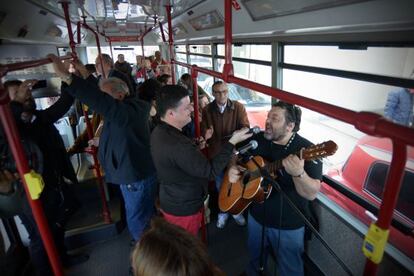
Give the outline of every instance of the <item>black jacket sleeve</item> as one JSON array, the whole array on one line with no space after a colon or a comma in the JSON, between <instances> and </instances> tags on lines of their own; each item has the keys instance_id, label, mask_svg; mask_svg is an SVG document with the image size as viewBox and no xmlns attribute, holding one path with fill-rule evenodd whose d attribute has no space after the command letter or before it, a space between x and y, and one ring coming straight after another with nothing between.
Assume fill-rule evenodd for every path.
<instances>
[{"instance_id":1,"label":"black jacket sleeve","mask_svg":"<svg viewBox=\"0 0 414 276\"><path fill-rule=\"evenodd\" d=\"M46 123L50 123L50 124L54 123L65 115L69 110L74 101L74 99L67 91L67 85L63 83L62 82L61 89L61 93L60 97L57 102L52 105L48 108L44 110L38 111L38 115L43 122Z\"/></svg>"},{"instance_id":2,"label":"black jacket sleeve","mask_svg":"<svg viewBox=\"0 0 414 276\"><path fill-rule=\"evenodd\" d=\"M220 151L213 159L209 160L198 150L196 146L195 146L190 143L183 143L179 145L174 156L175 162L181 169L190 175L195 177L206 178L211 179L221 174L229 162L230 161L233 149L233 145L227 142L228 143L224 144Z\"/></svg>"}]
</instances>

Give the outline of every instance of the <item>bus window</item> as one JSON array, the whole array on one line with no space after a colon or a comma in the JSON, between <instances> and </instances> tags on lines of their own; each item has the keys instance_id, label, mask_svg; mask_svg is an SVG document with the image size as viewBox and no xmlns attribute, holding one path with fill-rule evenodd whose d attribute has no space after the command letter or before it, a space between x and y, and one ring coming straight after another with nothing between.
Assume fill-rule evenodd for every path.
<instances>
[{"instance_id":1,"label":"bus window","mask_svg":"<svg viewBox=\"0 0 414 276\"><path fill-rule=\"evenodd\" d=\"M196 65L203 68L212 69L212 58L210 57L194 55L190 55L190 64L195 65Z\"/></svg>"},{"instance_id":2,"label":"bus window","mask_svg":"<svg viewBox=\"0 0 414 276\"><path fill-rule=\"evenodd\" d=\"M232 49L233 57L257 60L267 61L271 62L271 52L272 54L271 45L269 44L260 45L252 44L244 44L246 45L236 46L233 45ZM224 45L222 44L218 44L217 47L217 54L220 56L224 56Z\"/></svg>"},{"instance_id":3,"label":"bus window","mask_svg":"<svg viewBox=\"0 0 414 276\"><path fill-rule=\"evenodd\" d=\"M125 60L131 64L136 64L136 56L138 55L142 56L142 46L128 46L127 48L113 47L113 55L114 63L117 59L118 54L124 54ZM87 47L87 55L88 63L95 63L95 60L98 55L98 50L96 46ZM149 56L154 55L154 53L160 49L159 46L144 46L144 51L145 57ZM110 46L105 46L101 48L101 52L106 54L111 55Z\"/></svg>"},{"instance_id":4,"label":"bus window","mask_svg":"<svg viewBox=\"0 0 414 276\"><path fill-rule=\"evenodd\" d=\"M198 54L211 55L212 51L211 50L211 45L189 45L189 52L192 53Z\"/></svg>"},{"instance_id":5,"label":"bus window","mask_svg":"<svg viewBox=\"0 0 414 276\"><path fill-rule=\"evenodd\" d=\"M414 220L414 185L413 187L414 179L414 173L406 170L404 174L403 180L397 204L396 209L402 214L406 217L413 222ZM382 196L386 179L387 173L389 169L389 165L381 162L375 162L371 167L366 181L364 186L364 190L365 190L380 200L382 200Z\"/></svg>"},{"instance_id":6,"label":"bus window","mask_svg":"<svg viewBox=\"0 0 414 276\"><path fill-rule=\"evenodd\" d=\"M401 77L409 77L414 65L414 48L404 47L368 47L361 50L340 49L338 46L320 46L298 45L286 45L284 48L284 63L296 64L334 69L344 70L365 73L377 74L386 76Z\"/></svg>"}]
</instances>

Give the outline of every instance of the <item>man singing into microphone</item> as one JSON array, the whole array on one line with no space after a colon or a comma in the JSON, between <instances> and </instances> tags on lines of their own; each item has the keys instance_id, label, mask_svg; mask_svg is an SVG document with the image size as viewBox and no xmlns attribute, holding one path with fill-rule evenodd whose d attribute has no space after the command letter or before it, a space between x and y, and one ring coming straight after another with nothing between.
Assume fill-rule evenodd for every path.
<instances>
[{"instance_id":1,"label":"man singing into microphone","mask_svg":"<svg viewBox=\"0 0 414 276\"><path fill-rule=\"evenodd\" d=\"M282 160L283 168L278 171L276 180L284 192L305 215L309 215L309 201L314 200L320 188L320 180L322 176L322 162L305 161L300 159L294 154L313 144L298 134L301 118L301 111L298 107L280 101L273 105L267 116L265 131L252 137L258 144L257 149L250 150L252 155L258 155L270 162ZM305 229L303 220L291 207L279 192L273 190L268 199L263 203L252 203L249 213L248 224L248 245L250 261L246 271L248 275L259 275L262 225L266 227L265 236L264 257L265 273L266 271L266 258L271 249L277 259L278 275L304 275L302 256L304 249L304 235ZM240 177L240 167L232 166L229 171L229 181L234 184ZM265 204L267 210L264 212Z\"/></svg>"},{"instance_id":2,"label":"man singing into microphone","mask_svg":"<svg viewBox=\"0 0 414 276\"><path fill-rule=\"evenodd\" d=\"M159 194L161 210L166 220L183 228L196 236L201 224L203 203L206 195L208 181L221 173L230 160L233 151L234 145L252 136L247 128L234 132L231 138L223 144L219 152L210 161L203 155L193 141L182 133L182 128L190 122L193 109L187 90L180 85L166 85L160 91L157 100L157 111L160 116L161 121L153 131L151 137L151 153L157 170L160 183L160 190Z\"/></svg>"},{"instance_id":3,"label":"man singing into microphone","mask_svg":"<svg viewBox=\"0 0 414 276\"><path fill-rule=\"evenodd\" d=\"M215 99L203 109L201 127L203 135L209 127L213 129L213 136L208 140L209 144L208 151L208 157L213 158L219 151L223 144L225 144L235 130L245 127L249 127L249 122L246 111L243 105L237 101L233 101L228 98L228 85L222 81L216 81L212 87L212 92ZM219 213L216 226L219 228L224 228L228 219L228 213ZM242 226L246 224L246 222L242 214L233 216L237 224ZM215 178L217 191L219 191L221 184L223 181L224 171Z\"/></svg>"}]
</instances>

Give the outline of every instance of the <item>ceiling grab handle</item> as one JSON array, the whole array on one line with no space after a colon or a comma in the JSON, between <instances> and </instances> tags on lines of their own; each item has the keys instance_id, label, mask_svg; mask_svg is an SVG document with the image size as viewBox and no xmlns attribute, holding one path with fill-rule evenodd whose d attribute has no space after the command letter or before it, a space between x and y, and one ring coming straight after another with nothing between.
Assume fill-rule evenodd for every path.
<instances>
[{"instance_id":1,"label":"ceiling grab handle","mask_svg":"<svg viewBox=\"0 0 414 276\"><path fill-rule=\"evenodd\" d=\"M225 31L224 39L225 45L225 63L223 67L223 79L225 82L229 82L229 76L233 76L234 74L234 70L232 62L232 0L225 0L224 4L225 20L224 33Z\"/></svg>"},{"instance_id":2,"label":"ceiling grab handle","mask_svg":"<svg viewBox=\"0 0 414 276\"><path fill-rule=\"evenodd\" d=\"M166 43L166 40L164 31L162 22L159 22L159 26L163 42Z\"/></svg>"}]
</instances>

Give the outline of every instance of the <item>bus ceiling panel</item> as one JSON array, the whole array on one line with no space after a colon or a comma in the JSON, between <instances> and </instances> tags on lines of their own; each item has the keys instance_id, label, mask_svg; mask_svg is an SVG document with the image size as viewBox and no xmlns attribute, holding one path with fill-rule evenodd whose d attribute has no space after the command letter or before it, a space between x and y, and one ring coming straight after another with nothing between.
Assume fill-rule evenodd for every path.
<instances>
[{"instance_id":1,"label":"bus ceiling panel","mask_svg":"<svg viewBox=\"0 0 414 276\"><path fill-rule=\"evenodd\" d=\"M257 3L257 1L245 1L240 10L233 10L233 40L239 39L260 38L264 39L295 36L310 35L314 36L321 35L340 34L361 33L366 32L373 33L377 32L410 30L414 30L414 20L412 14L412 10L414 10L414 1L410 0L397 0L393 1L383 0L377 0L375 1L352 1L348 2L340 1L341 5L331 7L314 5L312 9L271 18L255 21L244 4L252 2ZM183 24L187 28L188 34L184 36L176 36L175 42L183 42L217 40L222 40L224 37L224 28L220 27L212 29L197 31L192 25L190 21L212 10L217 10L224 19L224 8L223 1L219 0L211 0L206 3L201 4L193 9L194 13L192 15L184 14L173 20L173 26L179 23ZM291 1L268 1L277 3L280 5L285 5L285 10L292 6ZM302 0L293 2L306 6L310 3L322 2L320 1L313 1ZM380 34L375 40L381 40Z\"/></svg>"},{"instance_id":2,"label":"bus ceiling panel","mask_svg":"<svg viewBox=\"0 0 414 276\"><path fill-rule=\"evenodd\" d=\"M284 36L314 34L336 33L384 31L389 30L414 29L414 23L411 10L414 10L414 1L406 0L397 0L393 1L381 0L375 1L361 1L339 6L328 8L322 6L318 9L312 9L312 10L255 21L248 25L242 24L233 25L234 35L245 35L249 36L259 31L263 33L270 32L275 36ZM235 12L233 22L240 22L234 20L240 20ZM314 1L294 1L296 2L309 3ZM255 19L247 15L253 20Z\"/></svg>"},{"instance_id":3,"label":"bus ceiling panel","mask_svg":"<svg viewBox=\"0 0 414 276\"><path fill-rule=\"evenodd\" d=\"M21 0L17 0L15 1L0 1L0 10L3 15L3 18L0 23L0 38L5 43L38 44L45 44L64 45L68 43L66 24L63 18L43 8L31 1Z\"/></svg>"}]
</instances>

